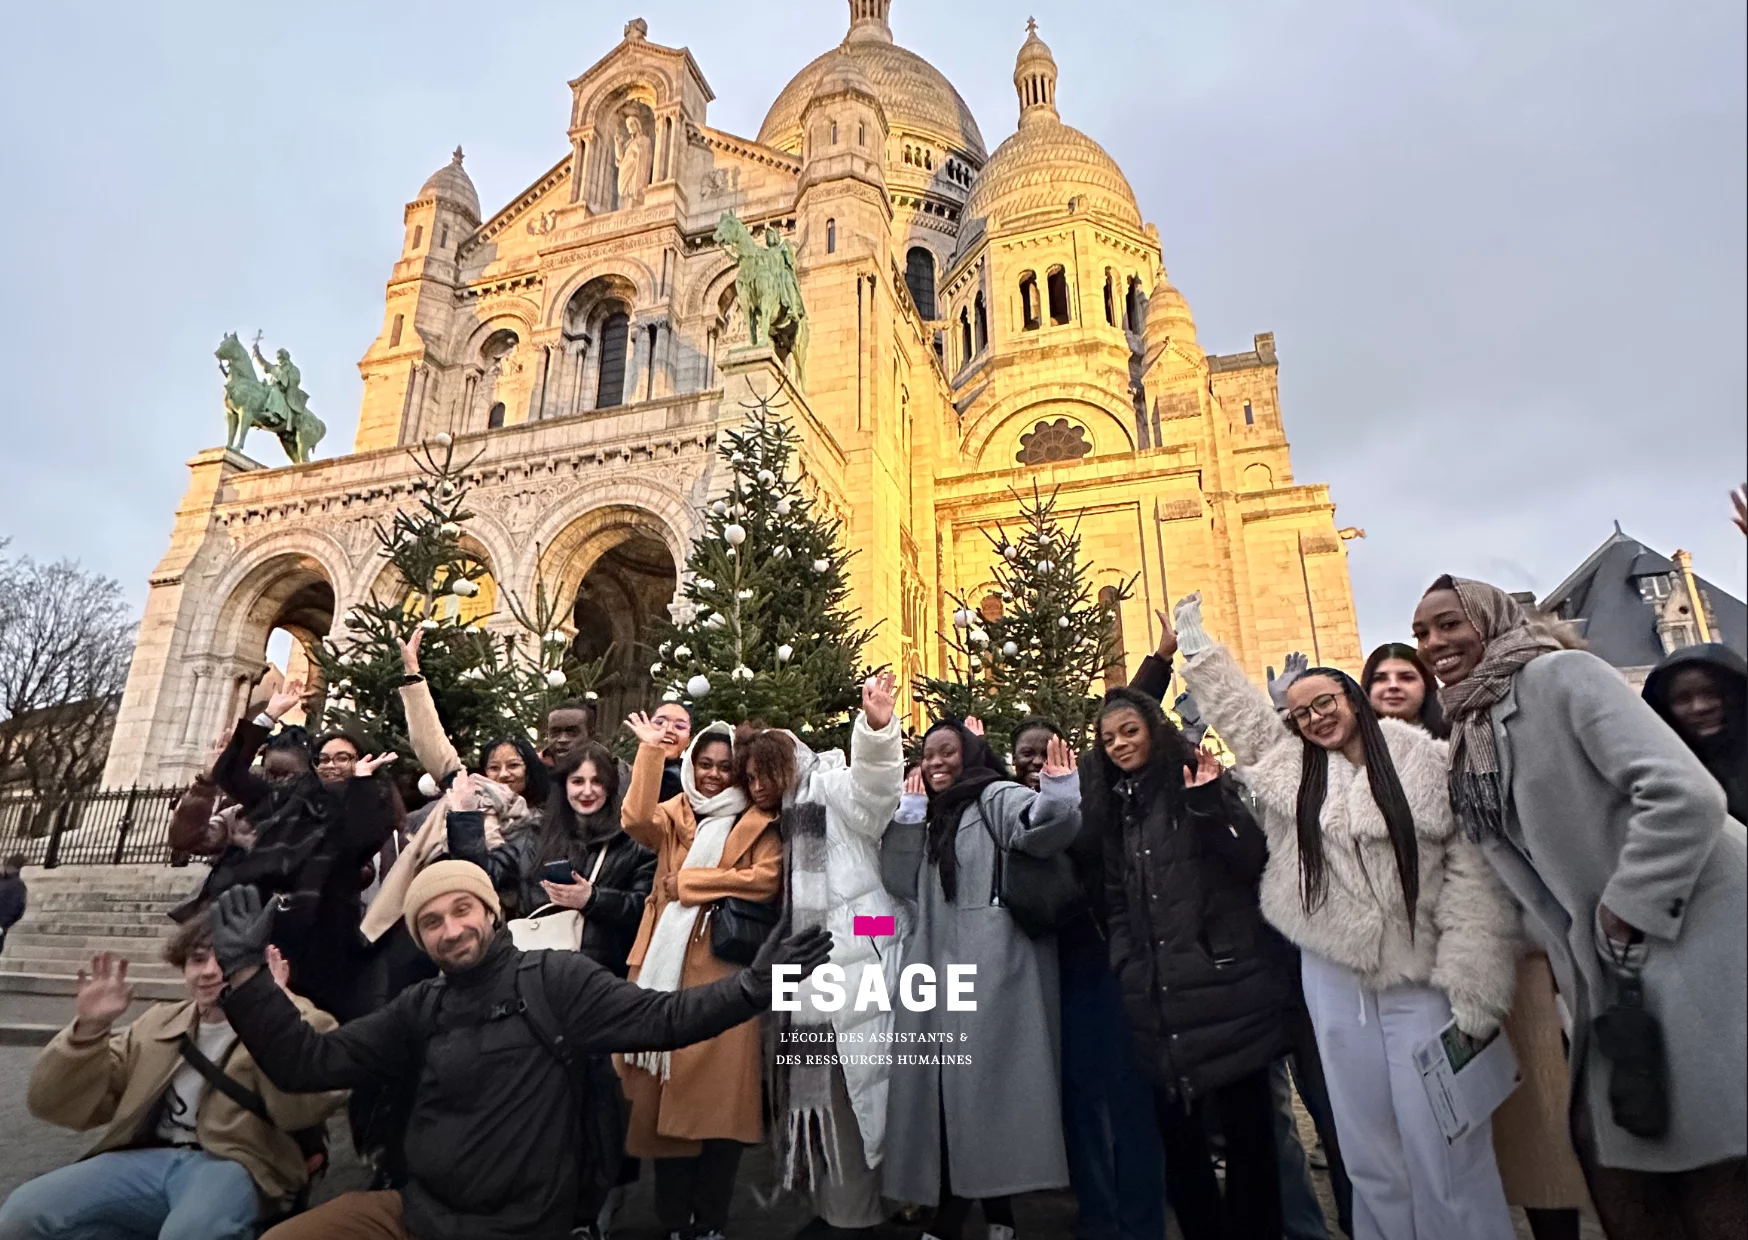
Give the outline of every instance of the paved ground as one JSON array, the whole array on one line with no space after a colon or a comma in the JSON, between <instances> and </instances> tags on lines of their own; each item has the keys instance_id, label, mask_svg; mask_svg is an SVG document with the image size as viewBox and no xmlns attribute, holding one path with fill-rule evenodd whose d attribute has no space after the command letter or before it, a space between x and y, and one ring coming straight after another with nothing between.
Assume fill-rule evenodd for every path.
<instances>
[{"instance_id":1,"label":"paved ground","mask_svg":"<svg viewBox=\"0 0 1748 1240\"><path fill-rule=\"evenodd\" d=\"M0 1198L6 1197L20 1182L76 1159L90 1145L91 1135L65 1132L30 1118L24 1104L25 1085L37 1048L0 1046ZM808 1221L811 1212L792 1201L764 1206L756 1199L751 1185L771 1182L770 1159L761 1151L749 1151L731 1217L730 1235L737 1240L788 1240ZM1029 1240L1073 1240L1074 1206L1071 1193L1031 1194L1019 1200L1016 1209L1019 1234ZM616 1240L662 1240L651 1205L651 1179L647 1172L632 1193L615 1234ZM335 1168L323 1187L325 1195L358 1186L359 1169L346 1140L343 1123L333 1125ZM919 1228L893 1226L880 1229L876 1240L916 1240ZM1339 1237L1325 1175L1316 1174L1317 1187L1330 1221L1332 1237ZM1602 1240L1600 1232L1587 1218L1585 1240ZM1519 1235L1529 1240L1530 1234L1519 1218ZM1309 1122L1301 1114L1301 1130L1309 1134ZM967 1230L981 1235L975 1225Z\"/></svg>"}]
</instances>

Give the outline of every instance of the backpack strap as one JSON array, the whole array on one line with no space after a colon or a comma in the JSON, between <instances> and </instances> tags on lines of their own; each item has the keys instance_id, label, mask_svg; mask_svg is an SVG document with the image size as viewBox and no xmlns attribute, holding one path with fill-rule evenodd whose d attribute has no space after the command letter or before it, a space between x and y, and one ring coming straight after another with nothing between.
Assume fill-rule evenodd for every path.
<instances>
[{"instance_id":1,"label":"backpack strap","mask_svg":"<svg viewBox=\"0 0 1748 1240\"><path fill-rule=\"evenodd\" d=\"M989 837L993 848L990 900L992 906L1003 906L1003 880L1007 851L995 833L986 805L991 793L1006 781L997 780L986 787L979 795L976 806L980 821Z\"/></svg>"},{"instance_id":2,"label":"backpack strap","mask_svg":"<svg viewBox=\"0 0 1748 1240\"><path fill-rule=\"evenodd\" d=\"M539 1042L564 1071L578 1107L586 1106L587 1088L581 1077L582 1064L570 1048L561 1024L550 1003L544 975L544 960L551 953L544 951L525 952L518 963L515 978L519 1012Z\"/></svg>"},{"instance_id":3,"label":"backpack strap","mask_svg":"<svg viewBox=\"0 0 1748 1240\"><path fill-rule=\"evenodd\" d=\"M181 1058L201 1076L212 1088L216 1089L237 1105L271 1127L275 1126L269 1114L264 1100L261 1095L225 1073L223 1069L206 1056L187 1032L178 1038L178 1048Z\"/></svg>"}]
</instances>

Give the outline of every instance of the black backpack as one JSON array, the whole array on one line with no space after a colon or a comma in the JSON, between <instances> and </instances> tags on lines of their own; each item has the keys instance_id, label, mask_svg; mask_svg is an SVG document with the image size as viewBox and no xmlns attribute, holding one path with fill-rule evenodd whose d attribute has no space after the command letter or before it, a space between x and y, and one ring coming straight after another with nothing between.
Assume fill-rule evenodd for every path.
<instances>
[{"instance_id":1,"label":"black backpack","mask_svg":"<svg viewBox=\"0 0 1748 1240\"><path fill-rule=\"evenodd\" d=\"M609 1189L617 1182L623 1161L630 1113L619 1079L608 1055L578 1053L569 1043L549 1001L544 976L544 961L550 952L536 951L523 954L515 974L519 1011L538 1040L566 1072L578 1113L578 1182L580 1192Z\"/></svg>"}]
</instances>

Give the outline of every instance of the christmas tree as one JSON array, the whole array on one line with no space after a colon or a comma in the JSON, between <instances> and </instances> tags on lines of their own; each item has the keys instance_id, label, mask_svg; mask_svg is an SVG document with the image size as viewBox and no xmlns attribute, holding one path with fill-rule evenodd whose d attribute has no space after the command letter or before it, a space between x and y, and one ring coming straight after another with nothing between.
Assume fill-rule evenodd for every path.
<instances>
[{"instance_id":1,"label":"christmas tree","mask_svg":"<svg viewBox=\"0 0 1748 1240\"><path fill-rule=\"evenodd\" d=\"M466 762L487 739L514 734L536 736L549 706L569 697L593 700L606 658L584 665L575 658L561 603L538 581L531 607L506 590L503 597L517 631L496 634L487 627L493 608L480 605L483 584L491 586L487 564L465 544L469 468L478 457L458 461L452 436L444 434L409 451L420 472L412 506L398 509L387 523L376 523L379 554L395 570L392 586L348 612L339 630L311 652L327 689L321 725L352 731L374 750L393 750L412 758L398 690L403 676L400 643L422 629L418 665L428 683L448 737Z\"/></svg>"},{"instance_id":2,"label":"christmas tree","mask_svg":"<svg viewBox=\"0 0 1748 1240\"><path fill-rule=\"evenodd\" d=\"M839 547L839 523L818 516L803 484L795 429L762 401L742 427L723 432L716 448L730 472L728 488L703 511L703 529L688 555L683 585L666 621L655 632L658 659L649 671L663 700L687 702L703 719L758 720L802 734L816 747L843 744L867 669L861 664L861 648L871 634L848 606L847 553Z\"/></svg>"},{"instance_id":3,"label":"christmas tree","mask_svg":"<svg viewBox=\"0 0 1748 1240\"><path fill-rule=\"evenodd\" d=\"M1056 516L1056 494L1041 495L1035 485L1031 498L1020 496L1021 520L1014 536L1001 526L989 539L996 554L994 598L977 608L953 593L946 676L920 679L914 693L935 716L980 717L998 750L1019 720L1035 715L1056 721L1076 749L1090 743L1089 727L1103 700L1090 692L1094 678L1123 657L1115 635L1115 606L1131 596L1134 578L1116 584L1103 600L1096 596L1088 565L1081 560L1078 530L1063 528Z\"/></svg>"}]
</instances>

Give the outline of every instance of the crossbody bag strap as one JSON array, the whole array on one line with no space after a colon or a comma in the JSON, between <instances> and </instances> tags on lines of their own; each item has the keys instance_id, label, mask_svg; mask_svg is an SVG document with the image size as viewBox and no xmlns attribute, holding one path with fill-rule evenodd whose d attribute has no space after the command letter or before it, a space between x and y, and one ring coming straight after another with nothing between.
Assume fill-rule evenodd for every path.
<instances>
[{"instance_id":1,"label":"crossbody bag strap","mask_svg":"<svg viewBox=\"0 0 1748 1240\"><path fill-rule=\"evenodd\" d=\"M271 1126L273 1122L261 1095L230 1076L202 1052L189 1034L184 1032L178 1039L179 1054L211 1087L218 1090L238 1106Z\"/></svg>"},{"instance_id":2,"label":"crossbody bag strap","mask_svg":"<svg viewBox=\"0 0 1748 1240\"><path fill-rule=\"evenodd\" d=\"M999 786L999 781L988 786L978 797L976 808L981 822L992 843L993 851L990 893L990 905L1003 906L1003 881L1006 857L1006 850L995 832L985 808L986 801L992 791Z\"/></svg>"},{"instance_id":3,"label":"crossbody bag strap","mask_svg":"<svg viewBox=\"0 0 1748 1240\"><path fill-rule=\"evenodd\" d=\"M517 967L515 982L521 1015L543 1047L563 1069L579 1110L586 1102L586 1091L580 1078L581 1064L568 1045L562 1026L550 1003L546 985L544 964L549 952L535 951L524 954Z\"/></svg>"}]
</instances>

